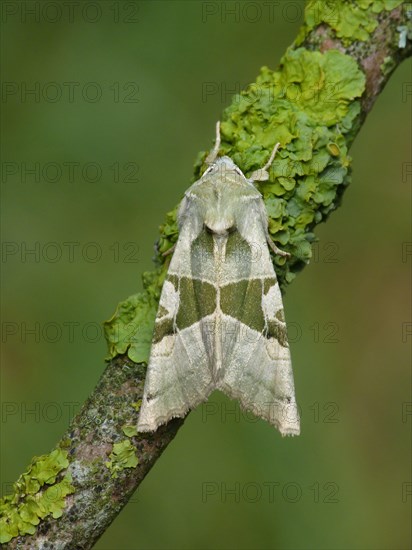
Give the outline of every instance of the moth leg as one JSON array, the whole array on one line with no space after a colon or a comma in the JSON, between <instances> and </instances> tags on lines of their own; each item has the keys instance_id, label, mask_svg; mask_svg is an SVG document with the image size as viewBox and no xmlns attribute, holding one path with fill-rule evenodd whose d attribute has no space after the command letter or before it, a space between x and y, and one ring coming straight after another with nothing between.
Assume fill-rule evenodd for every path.
<instances>
[{"instance_id":1,"label":"moth leg","mask_svg":"<svg viewBox=\"0 0 412 550\"><path fill-rule=\"evenodd\" d=\"M175 243L171 248L162 253L162 256L165 257L171 254L175 251L176 245L178 243Z\"/></svg>"},{"instance_id":2,"label":"moth leg","mask_svg":"<svg viewBox=\"0 0 412 550\"><path fill-rule=\"evenodd\" d=\"M261 168L257 170L252 173L249 179L253 181L267 181L269 178L269 174L268 170L273 162L274 159L277 151L281 143L277 143L272 151L272 152L269 159L265 165Z\"/></svg>"},{"instance_id":3,"label":"moth leg","mask_svg":"<svg viewBox=\"0 0 412 550\"><path fill-rule=\"evenodd\" d=\"M278 248L276 245L268 235L267 237L267 241L269 246L275 254L282 256L287 257L287 258L291 256L291 254Z\"/></svg>"},{"instance_id":4,"label":"moth leg","mask_svg":"<svg viewBox=\"0 0 412 550\"><path fill-rule=\"evenodd\" d=\"M208 155L205 160L206 165L207 164L213 164L215 161L217 157L219 150L221 142L220 129L220 122L219 120L216 124L216 137L215 144L213 149Z\"/></svg>"}]
</instances>

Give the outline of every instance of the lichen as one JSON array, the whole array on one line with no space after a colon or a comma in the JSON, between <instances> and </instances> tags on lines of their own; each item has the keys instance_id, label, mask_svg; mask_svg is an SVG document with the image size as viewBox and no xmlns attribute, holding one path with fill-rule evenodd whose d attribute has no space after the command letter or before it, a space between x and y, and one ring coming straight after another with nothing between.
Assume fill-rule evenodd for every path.
<instances>
[{"instance_id":1,"label":"lichen","mask_svg":"<svg viewBox=\"0 0 412 550\"><path fill-rule=\"evenodd\" d=\"M120 302L113 317L104 323L105 334L109 349L109 359L119 354L123 354L127 352L130 359L137 363L147 362L151 343L154 323L157 307L157 302L148 291L133 295L124 301Z\"/></svg>"},{"instance_id":2,"label":"lichen","mask_svg":"<svg viewBox=\"0 0 412 550\"><path fill-rule=\"evenodd\" d=\"M137 427L136 425L132 425L126 424L122 426L122 430L124 434L128 437L132 437L137 436Z\"/></svg>"},{"instance_id":3,"label":"lichen","mask_svg":"<svg viewBox=\"0 0 412 550\"><path fill-rule=\"evenodd\" d=\"M55 518L61 517L66 504L65 497L74 492L75 488L71 483L72 479L69 473L62 474L69 464L67 451L57 448L49 454L38 457L34 457L26 472L22 474L14 484L12 494L6 496L0 500L0 543L6 543L16 536L35 533L40 521L48 516Z\"/></svg>"},{"instance_id":4,"label":"lichen","mask_svg":"<svg viewBox=\"0 0 412 550\"><path fill-rule=\"evenodd\" d=\"M362 41L368 40L371 34L376 28L378 24L376 15L383 11L391 11L403 3L403 0L336 0L332 1L318 0L309 0L305 7L305 25L302 27L296 43L301 44L308 32L322 24L326 24L335 31L336 36L342 40L343 44L348 45L357 40Z\"/></svg>"},{"instance_id":5,"label":"lichen","mask_svg":"<svg viewBox=\"0 0 412 550\"><path fill-rule=\"evenodd\" d=\"M385 76L393 71L396 66L396 61L390 56L388 56L383 59L383 63L380 66L381 73Z\"/></svg>"},{"instance_id":6,"label":"lichen","mask_svg":"<svg viewBox=\"0 0 412 550\"><path fill-rule=\"evenodd\" d=\"M266 162L274 145L279 141L281 146L271 167L269 181L257 185L266 204L270 235L279 246L292 255L288 260L279 256L273 258L280 283L283 289L309 261L312 253L311 245L315 239L313 228L327 217L339 204L342 192L349 182L350 159L347 145L356 133L356 123L360 110L360 98L365 88L365 76L353 58L336 50L329 50L324 54L299 48L288 50L281 61L279 70L275 71L263 66L255 83L236 96L231 104L224 112L221 124L221 154L229 155L247 176ZM158 300L171 255L161 255L175 244L178 236L176 209L167 214L165 222L161 225L156 258L157 270L143 275L145 293L132 296L120 304L114 316L106 325L110 357L126 352L133 361L147 362ZM199 178L205 167L204 163L206 151L198 155L195 167L195 179Z\"/></svg>"},{"instance_id":7,"label":"lichen","mask_svg":"<svg viewBox=\"0 0 412 550\"><path fill-rule=\"evenodd\" d=\"M412 39L412 3L411 2L404 4L403 8L405 11L407 22L406 20L407 25L401 25L397 27L397 31L399 32L398 47L402 49L406 47L408 39L410 42Z\"/></svg>"},{"instance_id":8,"label":"lichen","mask_svg":"<svg viewBox=\"0 0 412 550\"><path fill-rule=\"evenodd\" d=\"M119 473L126 468L135 468L138 463L138 459L135 448L129 439L113 444L113 450L109 456L110 460L105 462L105 464L110 471L112 478L117 478Z\"/></svg>"}]
</instances>

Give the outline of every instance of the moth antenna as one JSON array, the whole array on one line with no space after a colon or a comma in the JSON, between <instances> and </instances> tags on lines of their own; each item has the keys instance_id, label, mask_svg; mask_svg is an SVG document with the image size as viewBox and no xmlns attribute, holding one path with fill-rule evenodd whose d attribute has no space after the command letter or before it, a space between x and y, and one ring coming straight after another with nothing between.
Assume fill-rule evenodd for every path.
<instances>
[{"instance_id":1,"label":"moth antenna","mask_svg":"<svg viewBox=\"0 0 412 550\"><path fill-rule=\"evenodd\" d=\"M278 149L280 145L279 141L275 146L268 161L264 166L262 169L263 170L268 170L270 167L274 159Z\"/></svg>"},{"instance_id":2,"label":"moth antenna","mask_svg":"<svg viewBox=\"0 0 412 550\"><path fill-rule=\"evenodd\" d=\"M221 142L220 129L220 121L217 121L216 126L216 136L214 148L212 149L206 158L205 161L206 164L211 164L216 160L219 150Z\"/></svg>"},{"instance_id":3,"label":"moth antenna","mask_svg":"<svg viewBox=\"0 0 412 550\"><path fill-rule=\"evenodd\" d=\"M267 181L269 178L269 174L268 170L273 162L274 159L279 147L280 147L280 143L278 142L273 149L269 159L265 165L261 168L257 170L252 173L249 179L253 181Z\"/></svg>"}]
</instances>

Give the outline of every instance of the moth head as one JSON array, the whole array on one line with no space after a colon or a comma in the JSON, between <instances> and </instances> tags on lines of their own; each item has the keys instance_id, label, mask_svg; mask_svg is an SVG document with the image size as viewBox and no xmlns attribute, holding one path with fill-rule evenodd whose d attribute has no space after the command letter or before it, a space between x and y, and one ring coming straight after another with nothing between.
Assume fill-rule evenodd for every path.
<instances>
[{"instance_id":1,"label":"moth head","mask_svg":"<svg viewBox=\"0 0 412 550\"><path fill-rule=\"evenodd\" d=\"M227 156L223 156L216 159L207 169L204 173L202 177L209 176L215 176L221 180L225 180L227 176L237 176L246 179L243 173L239 167Z\"/></svg>"}]
</instances>

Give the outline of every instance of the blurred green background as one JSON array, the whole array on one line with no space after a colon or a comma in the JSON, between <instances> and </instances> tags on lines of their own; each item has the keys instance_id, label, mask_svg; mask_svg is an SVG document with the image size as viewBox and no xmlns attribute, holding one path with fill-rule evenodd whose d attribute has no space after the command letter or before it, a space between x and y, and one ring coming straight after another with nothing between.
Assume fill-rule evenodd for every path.
<instances>
[{"instance_id":1,"label":"blurred green background","mask_svg":"<svg viewBox=\"0 0 412 550\"><path fill-rule=\"evenodd\" d=\"M209 149L214 135L214 124L235 93L254 80L261 64L274 68L299 29L304 2L203 2L197 1L2 3L2 255L1 478L4 493L33 457L50 451L104 370L105 343L100 323L111 316L118 302L141 288L140 273L150 268L158 226L191 182L193 162L199 150ZM240 412L236 404L215 393L207 405L194 411L132 499L95 547L99 549L409 549L411 528L410 381L410 257L408 253L411 194L410 174L411 98L406 94L411 64L400 66L374 107L352 149L354 174L342 207L320 228L313 262L297 278L285 296L297 395L302 413L302 436L283 440L273 428Z\"/></svg>"}]
</instances>

